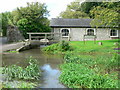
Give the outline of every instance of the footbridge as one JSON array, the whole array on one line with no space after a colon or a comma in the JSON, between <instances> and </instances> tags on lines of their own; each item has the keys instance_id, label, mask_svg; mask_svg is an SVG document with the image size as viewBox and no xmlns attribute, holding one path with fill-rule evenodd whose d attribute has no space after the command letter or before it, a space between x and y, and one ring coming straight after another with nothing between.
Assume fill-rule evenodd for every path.
<instances>
[{"instance_id":1,"label":"footbridge","mask_svg":"<svg viewBox=\"0 0 120 90\"><path fill-rule=\"evenodd\" d=\"M27 33L29 36L29 41L37 41L45 43L53 43L58 42L62 40L62 38L61 35L62 37L61 33L50 33L52 32L41 33L36 32L32 33L34 32L30 33L31 32Z\"/></svg>"}]
</instances>

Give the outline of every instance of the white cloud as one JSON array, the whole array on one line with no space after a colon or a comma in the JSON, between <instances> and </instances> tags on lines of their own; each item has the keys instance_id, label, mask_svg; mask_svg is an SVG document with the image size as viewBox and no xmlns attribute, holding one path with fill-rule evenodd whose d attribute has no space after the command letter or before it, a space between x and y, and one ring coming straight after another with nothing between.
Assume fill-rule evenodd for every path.
<instances>
[{"instance_id":1,"label":"white cloud","mask_svg":"<svg viewBox=\"0 0 120 90\"><path fill-rule=\"evenodd\" d=\"M0 4L0 13L3 12L7 11L11 11L17 8L17 7L26 6L26 2L37 2L46 3L47 7L47 8L50 12L50 17L48 18L54 18L59 15L60 12L65 10L67 6L70 2L74 1L76 0L2 0Z\"/></svg>"}]
</instances>

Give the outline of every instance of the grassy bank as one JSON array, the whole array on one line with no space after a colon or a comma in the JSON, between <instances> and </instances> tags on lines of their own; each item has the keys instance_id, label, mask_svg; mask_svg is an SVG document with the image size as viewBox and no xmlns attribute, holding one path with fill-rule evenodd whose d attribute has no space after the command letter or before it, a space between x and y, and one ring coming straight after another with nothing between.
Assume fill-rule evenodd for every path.
<instances>
[{"instance_id":1,"label":"grassy bank","mask_svg":"<svg viewBox=\"0 0 120 90\"><path fill-rule=\"evenodd\" d=\"M64 45L63 43L64 47L68 47L70 48L66 50L62 50L61 47L62 44L58 43L51 46L49 46L43 49L45 51L51 52L54 53L62 53L64 56L64 62L60 67L62 73L60 77L60 82L64 84L66 86L70 88L118 88L118 79L119 65L120 65L119 61L120 55L117 54L120 50L114 50L114 48L116 48L120 47L120 43L119 45L120 39L115 39L117 40L112 40L96 41L96 43L95 45L93 41L86 41L85 45L83 41L72 41L68 43L70 44ZM102 42L102 45L98 45L98 42Z\"/></svg>"}]
</instances>

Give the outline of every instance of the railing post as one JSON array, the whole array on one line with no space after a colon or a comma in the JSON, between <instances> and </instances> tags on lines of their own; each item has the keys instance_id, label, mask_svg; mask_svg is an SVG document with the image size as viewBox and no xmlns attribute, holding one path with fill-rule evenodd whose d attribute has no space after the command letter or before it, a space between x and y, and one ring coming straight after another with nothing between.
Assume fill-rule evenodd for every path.
<instances>
[{"instance_id":1,"label":"railing post","mask_svg":"<svg viewBox=\"0 0 120 90\"><path fill-rule=\"evenodd\" d=\"M31 34L29 34L29 39L31 42Z\"/></svg>"},{"instance_id":2,"label":"railing post","mask_svg":"<svg viewBox=\"0 0 120 90\"><path fill-rule=\"evenodd\" d=\"M47 39L47 34L45 34L45 39Z\"/></svg>"}]
</instances>

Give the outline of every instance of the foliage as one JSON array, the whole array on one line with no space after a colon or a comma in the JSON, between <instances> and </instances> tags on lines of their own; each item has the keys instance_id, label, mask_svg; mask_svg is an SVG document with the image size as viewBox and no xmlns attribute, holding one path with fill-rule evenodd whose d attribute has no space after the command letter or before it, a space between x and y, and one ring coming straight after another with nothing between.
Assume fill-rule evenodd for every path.
<instances>
[{"instance_id":1,"label":"foliage","mask_svg":"<svg viewBox=\"0 0 120 90\"><path fill-rule=\"evenodd\" d=\"M42 50L48 52L58 52L56 53L60 52L71 51L72 49L72 47L68 44L70 43L66 41L62 41L56 44L53 44L49 46L43 48Z\"/></svg>"},{"instance_id":2,"label":"foliage","mask_svg":"<svg viewBox=\"0 0 120 90\"><path fill-rule=\"evenodd\" d=\"M89 16L85 13L81 11L81 9L80 2L71 2L71 4L69 5L67 5L67 9L64 11L60 13L60 17L65 18L89 18Z\"/></svg>"},{"instance_id":3,"label":"foliage","mask_svg":"<svg viewBox=\"0 0 120 90\"><path fill-rule=\"evenodd\" d=\"M7 79L10 80L14 78L17 79L21 79L30 80L31 78L31 80L35 79L39 79L40 75L41 71L40 73L39 65L37 64L37 60L32 58L31 56L29 59L29 65L24 68L16 65L6 66L3 70L3 74L6 74L7 75Z\"/></svg>"},{"instance_id":4,"label":"foliage","mask_svg":"<svg viewBox=\"0 0 120 90\"><path fill-rule=\"evenodd\" d=\"M82 3L81 6L81 11L89 15L89 17L93 18L90 14L90 10L91 10L95 7L99 6L103 3L101 2L89 2L88 0L84 0L86 1Z\"/></svg>"},{"instance_id":5,"label":"foliage","mask_svg":"<svg viewBox=\"0 0 120 90\"><path fill-rule=\"evenodd\" d=\"M58 44L53 44L49 46L43 48L42 50L48 52L60 51L59 50L58 46L59 48L59 44L57 43Z\"/></svg>"},{"instance_id":6,"label":"foliage","mask_svg":"<svg viewBox=\"0 0 120 90\"><path fill-rule=\"evenodd\" d=\"M120 11L119 13L120 9L119 6L120 8L120 2L109 2L107 3L102 3L100 6L94 7L95 8L90 11L91 15L95 18L94 19L91 24L93 26L100 27L98 26L105 25L103 26L113 28L120 27L120 22L119 24L120 18Z\"/></svg>"},{"instance_id":7,"label":"foliage","mask_svg":"<svg viewBox=\"0 0 120 90\"><path fill-rule=\"evenodd\" d=\"M119 9L120 5L120 2L114 2L114 0L111 2L89 2L89 0L85 0L85 1L81 3L77 1L71 2L71 4L66 7L68 8L64 11L60 13L60 17L65 18L89 18L89 17L93 19L92 23L91 21L91 26L94 27L100 27L104 25L104 27L116 28L116 26L118 30L120 26L119 20L120 22L120 7Z\"/></svg>"},{"instance_id":8,"label":"foliage","mask_svg":"<svg viewBox=\"0 0 120 90\"><path fill-rule=\"evenodd\" d=\"M1 30L2 28L2 32L3 36L6 36L8 23L9 20L8 17L10 14L10 12L4 12L6 13L1 13L0 16L0 25L2 26Z\"/></svg>"},{"instance_id":9,"label":"foliage","mask_svg":"<svg viewBox=\"0 0 120 90\"><path fill-rule=\"evenodd\" d=\"M64 41L59 42L61 43L59 44L62 51L67 51L71 50L69 43L69 42L62 40Z\"/></svg>"},{"instance_id":10,"label":"foliage","mask_svg":"<svg viewBox=\"0 0 120 90\"><path fill-rule=\"evenodd\" d=\"M27 3L27 7L25 7L17 8L16 12L18 13L18 18L17 16L18 20L17 25L18 26L21 31L22 29L23 34L27 39L28 35L27 37L26 32L46 32L50 31L49 22L47 18L49 12L48 11L46 8L46 6L47 5L43 4L37 2L35 3Z\"/></svg>"},{"instance_id":11,"label":"foliage","mask_svg":"<svg viewBox=\"0 0 120 90\"><path fill-rule=\"evenodd\" d=\"M106 73L106 75L102 75L94 73L94 71L83 65L75 63L69 63L61 65L62 73L60 77L60 81L66 85L70 88L118 88L118 85L117 80L114 80L110 78Z\"/></svg>"},{"instance_id":12,"label":"foliage","mask_svg":"<svg viewBox=\"0 0 120 90\"><path fill-rule=\"evenodd\" d=\"M15 10L11 12L0 13L2 14L2 17L0 17L0 21L2 18L2 25L3 35L6 35L7 26L9 25L14 26L20 27L19 28L25 37L26 38L28 38L28 35L25 33L30 32L46 32L50 31L51 28L49 26L49 20L47 18L49 11L47 9L46 5L41 3L35 2L33 3L27 3L27 6L26 7L22 7L18 8Z\"/></svg>"},{"instance_id":13,"label":"foliage","mask_svg":"<svg viewBox=\"0 0 120 90\"><path fill-rule=\"evenodd\" d=\"M60 16L63 18L74 18L72 19L77 18L89 18L87 14L83 12L79 11L75 11L67 10L65 11L60 13Z\"/></svg>"},{"instance_id":14,"label":"foliage","mask_svg":"<svg viewBox=\"0 0 120 90\"><path fill-rule=\"evenodd\" d=\"M92 14L94 14L95 18L92 22L91 25L93 26L100 27L98 26L103 26L104 25L106 27L112 27L112 28L120 26L119 25L119 21L120 17L119 19L119 13L118 13L115 11L107 8L103 8L99 6L97 7L92 10L91 11Z\"/></svg>"}]
</instances>

